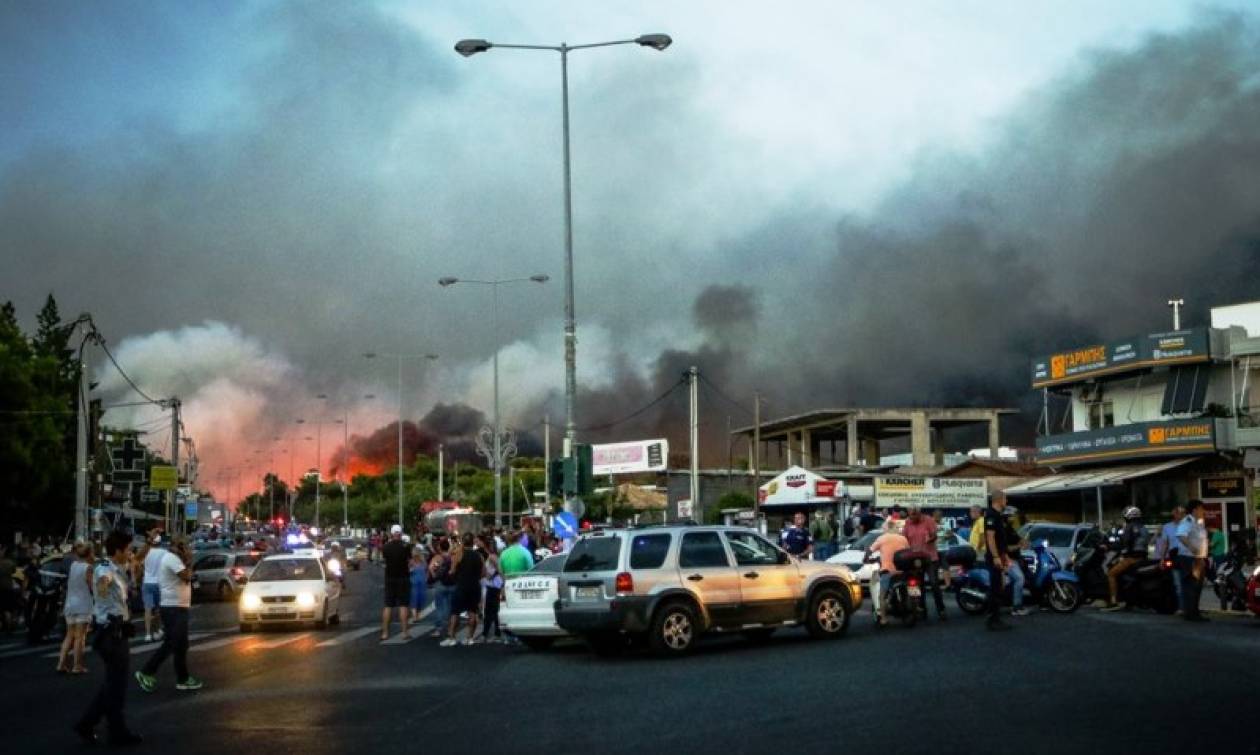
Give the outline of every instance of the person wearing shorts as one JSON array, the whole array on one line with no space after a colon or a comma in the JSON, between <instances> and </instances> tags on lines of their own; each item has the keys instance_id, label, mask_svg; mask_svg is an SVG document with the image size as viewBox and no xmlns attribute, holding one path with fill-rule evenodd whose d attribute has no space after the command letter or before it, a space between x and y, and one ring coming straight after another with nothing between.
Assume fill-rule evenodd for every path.
<instances>
[{"instance_id":1,"label":"person wearing shorts","mask_svg":"<svg viewBox=\"0 0 1260 755\"><path fill-rule=\"evenodd\" d=\"M452 558L452 569L455 581L451 613L448 628L448 636L440 645L444 647L451 647L461 642L456 637L461 613L468 613L467 637L461 643L466 645L473 644L480 612L481 592L481 581L484 575L484 557L474 546L474 539L472 533L466 532L462 536L459 548Z\"/></svg>"},{"instance_id":2,"label":"person wearing shorts","mask_svg":"<svg viewBox=\"0 0 1260 755\"><path fill-rule=\"evenodd\" d=\"M411 558L411 546L403 541L401 525L392 526L390 540L382 546L381 553L385 566L381 640L388 640L391 618L391 610L396 611L403 635L408 633L408 619L411 589L409 566Z\"/></svg>"},{"instance_id":3,"label":"person wearing shorts","mask_svg":"<svg viewBox=\"0 0 1260 755\"><path fill-rule=\"evenodd\" d=\"M162 639L159 611L161 598L161 590L158 576L160 564L167 551L161 547L161 531L155 530L149 533L149 539L138 557L143 566L143 575L141 589L141 596L143 602L146 643ZM159 626L156 632L152 629L155 623Z\"/></svg>"}]
</instances>

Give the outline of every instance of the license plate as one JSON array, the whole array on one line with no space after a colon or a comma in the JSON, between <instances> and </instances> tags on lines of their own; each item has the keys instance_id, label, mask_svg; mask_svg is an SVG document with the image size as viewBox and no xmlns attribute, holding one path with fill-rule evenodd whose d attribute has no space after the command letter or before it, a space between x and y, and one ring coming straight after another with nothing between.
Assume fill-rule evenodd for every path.
<instances>
[{"instance_id":1,"label":"license plate","mask_svg":"<svg viewBox=\"0 0 1260 755\"><path fill-rule=\"evenodd\" d=\"M600 591L598 587L579 587L575 589L575 597L578 599L596 599L600 596Z\"/></svg>"},{"instance_id":2,"label":"license plate","mask_svg":"<svg viewBox=\"0 0 1260 755\"><path fill-rule=\"evenodd\" d=\"M288 608L284 606L271 606L267 608L267 613L283 613L288 612Z\"/></svg>"},{"instance_id":3,"label":"license plate","mask_svg":"<svg viewBox=\"0 0 1260 755\"><path fill-rule=\"evenodd\" d=\"M920 597L922 593L921 592L921 588L917 586L908 586L908 592L909 596L914 597Z\"/></svg>"},{"instance_id":4,"label":"license plate","mask_svg":"<svg viewBox=\"0 0 1260 755\"><path fill-rule=\"evenodd\" d=\"M542 598L546 591L540 589L538 590L517 590L516 592L519 598L523 600L532 600Z\"/></svg>"}]
</instances>

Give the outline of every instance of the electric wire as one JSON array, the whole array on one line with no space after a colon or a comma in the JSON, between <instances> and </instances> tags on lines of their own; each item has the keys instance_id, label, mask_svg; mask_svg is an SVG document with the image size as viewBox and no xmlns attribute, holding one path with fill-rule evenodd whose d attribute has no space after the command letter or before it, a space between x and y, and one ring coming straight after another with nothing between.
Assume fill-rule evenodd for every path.
<instances>
[{"instance_id":1,"label":"electric wire","mask_svg":"<svg viewBox=\"0 0 1260 755\"><path fill-rule=\"evenodd\" d=\"M622 418L612 422L600 425L578 428L577 429L582 432L588 432L606 430L629 421L641 415L654 406L662 402L673 393L676 389L685 384L686 378L681 378L676 383L655 399L634 412Z\"/></svg>"}]
</instances>

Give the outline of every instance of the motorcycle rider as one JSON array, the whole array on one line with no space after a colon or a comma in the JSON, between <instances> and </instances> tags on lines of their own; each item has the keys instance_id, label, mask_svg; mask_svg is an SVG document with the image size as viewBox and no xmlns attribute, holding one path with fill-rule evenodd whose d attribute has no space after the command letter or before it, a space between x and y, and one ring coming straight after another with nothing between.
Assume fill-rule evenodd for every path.
<instances>
[{"instance_id":1,"label":"motorcycle rider","mask_svg":"<svg viewBox=\"0 0 1260 755\"><path fill-rule=\"evenodd\" d=\"M872 607L875 612L878 627L886 626L886 601L891 585L892 576L899 572L894 561L894 555L899 551L909 548L909 540L898 531L898 522L890 517L884 524L884 532L871 545L868 552L871 556L878 555L880 563L878 579L873 581L871 586L872 600Z\"/></svg>"},{"instance_id":2,"label":"motorcycle rider","mask_svg":"<svg viewBox=\"0 0 1260 755\"><path fill-rule=\"evenodd\" d=\"M1119 556L1107 572L1109 595L1108 604L1101 610L1108 611L1116 611L1121 609L1117 601L1119 577L1138 563L1147 558L1148 533L1142 522L1142 515L1139 507L1129 506L1122 514L1125 524L1121 532L1118 547Z\"/></svg>"}]
</instances>

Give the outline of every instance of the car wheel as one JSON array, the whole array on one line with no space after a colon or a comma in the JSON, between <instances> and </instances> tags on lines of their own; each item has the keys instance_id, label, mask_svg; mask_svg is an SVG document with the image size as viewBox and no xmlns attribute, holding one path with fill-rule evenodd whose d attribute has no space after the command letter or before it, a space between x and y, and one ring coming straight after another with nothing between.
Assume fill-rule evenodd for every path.
<instances>
[{"instance_id":1,"label":"car wheel","mask_svg":"<svg viewBox=\"0 0 1260 755\"><path fill-rule=\"evenodd\" d=\"M827 586L816 590L809 602L809 612L806 618L806 629L812 637L832 639L840 637L847 629L851 612L848 598L840 589Z\"/></svg>"},{"instance_id":2,"label":"car wheel","mask_svg":"<svg viewBox=\"0 0 1260 755\"><path fill-rule=\"evenodd\" d=\"M653 619L649 636L649 644L653 651L659 654L670 656L683 655L693 648L701 630L694 609L685 603L675 602L666 604L657 611Z\"/></svg>"},{"instance_id":3,"label":"car wheel","mask_svg":"<svg viewBox=\"0 0 1260 755\"><path fill-rule=\"evenodd\" d=\"M555 637L539 637L523 636L518 638L529 649L535 651L543 651L549 649L554 643Z\"/></svg>"}]
</instances>

